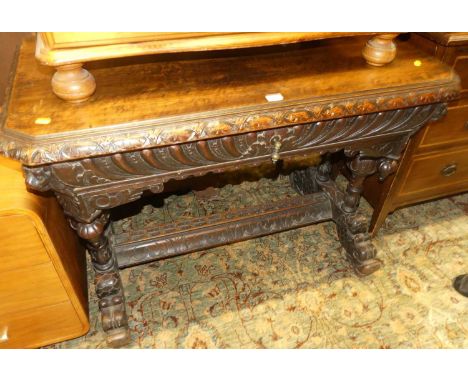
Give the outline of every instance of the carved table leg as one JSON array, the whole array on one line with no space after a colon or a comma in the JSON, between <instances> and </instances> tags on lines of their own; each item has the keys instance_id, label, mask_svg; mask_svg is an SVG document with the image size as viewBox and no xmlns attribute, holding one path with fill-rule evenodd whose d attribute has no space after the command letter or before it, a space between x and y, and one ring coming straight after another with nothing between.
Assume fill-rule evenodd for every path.
<instances>
[{"instance_id":1,"label":"carved table leg","mask_svg":"<svg viewBox=\"0 0 468 382\"><path fill-rule=\"evenodd\" d=\"M53 75L51 83L54 94L60 98L70 102L79 102L86 101L94 92L96 88L96 84L93 75L83 68L81 63L58 66L56 73Z\"/></svg>"},{"instance_id":2,"label":"carved table leg","mask_svg":"<svg viewBox=\"0 0 468 382\"><path fill-rule=\"evenodd\" d=\"M362 54L368 64L375 66L382 66L389 63L393 61L396 55L396 46L393 41L396 36L398 36L398 33L389 33L387 34L380 34L375 36L368 41L363 49Z\"/></svg>"},{"instance_id":3,"label":"carved table leg","mask_svg":"<svg viewBox=\"0 0 468 382\"><path fill-rule=\"evenodd\" d=\"M130 341L130 337L125 308L125 302L123 290L119 272L115 258L109 248L107 238L104 233L105 228L109 220L109 213L103 213L90 223L82 223L71 219L71 225L77 232L80 237L86 240L88 250L91 256L93 265L95 272L95 286L100 308L103 328L107 335L107 341L109 345L116 347L124 345Z\"/></svg>"},{"instance_id":4,"label":"carved table leg","mask_svg":"<svg viewBox=\"0 0 468 382\"><path fill-rule=\"evenodd\" d=\"M338 189L337 185L330 178L330 174L332 167L329 161L326 161L319 166L316 175L316 180L322 189L329 197L331 201L333 218L336 224L338 237L342 245L346 252L348 258L358 275L368 275L374 272L380 268L381 263L376 257L376 251L371 242L370 237L367 231L367 223L366 218L356 212L358 206L364 178L376 171L376 161L373 159L363 159L357 156L348 164L353 175L345 193Z\"/></svg>"}]
</instances>

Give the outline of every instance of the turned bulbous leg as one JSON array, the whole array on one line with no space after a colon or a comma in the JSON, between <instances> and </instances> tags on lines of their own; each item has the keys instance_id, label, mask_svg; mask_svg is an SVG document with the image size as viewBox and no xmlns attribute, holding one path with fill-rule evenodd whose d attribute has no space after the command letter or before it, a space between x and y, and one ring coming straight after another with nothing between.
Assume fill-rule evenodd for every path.
<instances>
[{"instance_id":1,"label":"turned bulbous leg","mask_svg":"<svg viewBox=\"0 0 468 382\"><path fill-rule=\"evenodd\" d=\"M352 157L348 163L352 176L345 193L342 191L331 178L331 172L332 168L331 163L327 160L322 163L317 169L316 174L316 181L320 187L327 195L330 199L333 219L336 224L337 234L342 246L346 250L346 255L353 267L356 273L361 276L370 274L378 270L381 266L381 261L376 258L376 250L372 244L368 232L367 219L357 212L364 178L376 171L376 165L375 160L362 158L355 153L349 152Z\"/></svg>"},{"instance_id":2,"label":"turned bulbous leg","mask_svg":"<svg viewBox=\"0 0 468 382\"><path fill-rule=\"evenodd\" d=\"M78 63L76 64L72 64L60 66L56 68L57 72L53 75L51 83L54 94L60 98L69 102L83 102L90 98L94 92L96 88L95 80L92 74L82 67L82 64Z\"/></svg>"},{"instance_id":3,"label":"turned bulbous leg","mask_svg":"<svg viewBox=\"0 0 468 382\"><path fill-rule=\"evenodd\" d=\"M377 35L370 39L366 44L362 52L362 54L367 63L374 66L382 66L389 63L393 61L396 55L396 51L397 51L395 43L393 42L394 38L399 34L396 33L391 33L387 34L383 34Z\"/></svg>"}]
</instances>

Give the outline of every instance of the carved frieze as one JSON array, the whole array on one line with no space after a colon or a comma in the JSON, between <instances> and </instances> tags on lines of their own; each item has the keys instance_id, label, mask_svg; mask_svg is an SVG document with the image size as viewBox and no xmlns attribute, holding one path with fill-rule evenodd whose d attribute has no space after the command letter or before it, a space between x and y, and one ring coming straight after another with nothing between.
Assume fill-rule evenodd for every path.
<instances>
[{"instance_id":1,"label":"carved frieze","mask_svg":"<svg viewBox=\"0 0 468 382\"><path fill-rule=\"evenodd\" d=\"M428 121L442 114L445 104L432 104L411 108L291 126L174 145L58 163L36 167L25 167L26 181L31 188L41 190L52 189L56 194L66 213L88 223L101 211L138 199L144 190L161 193L165 182L174 179L182 179L192 176L200 176L210 172L219 172L237 169L244 166L254 166L271 159L272 154L277 150L276 142L280 142L279 158L283 158L336 151L345 148L347 152L372 157L380 157L391 160L397 159L410 136ZM379 164L380 175L385 175L391 168L390 164Z\"/></svg>"}]
</instances>

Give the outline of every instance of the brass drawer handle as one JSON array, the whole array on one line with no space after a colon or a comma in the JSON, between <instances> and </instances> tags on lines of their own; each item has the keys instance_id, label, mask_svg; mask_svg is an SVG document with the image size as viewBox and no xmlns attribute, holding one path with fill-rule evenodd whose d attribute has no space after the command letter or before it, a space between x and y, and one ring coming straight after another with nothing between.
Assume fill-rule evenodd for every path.
<instances>
[{"instance_id":1,"label":"brass drawer handle","mask_svg":"<svg viewBox=\"0 0 468 382\"><path fill-rule=\"evenodd\" d=\"M275 136L272 138L272 142L274 145L274 150L271 159L273 163L276 163L280 158L280 154L279 152L282 146L281 139L279 136Z\"/></svg>"},{"instance_id":2,"label":"brass drawer handle","mask_svg":"<svg viewBox=\"0 0 468 382\"><path fill-rule=\"evenodd\" d=\"M447 165L441 170L441 174L446 177L447 177L451 176L455 174L457 169L457 165L456 163L452 163L452 164Z\"/></svg>"}]
</instances>

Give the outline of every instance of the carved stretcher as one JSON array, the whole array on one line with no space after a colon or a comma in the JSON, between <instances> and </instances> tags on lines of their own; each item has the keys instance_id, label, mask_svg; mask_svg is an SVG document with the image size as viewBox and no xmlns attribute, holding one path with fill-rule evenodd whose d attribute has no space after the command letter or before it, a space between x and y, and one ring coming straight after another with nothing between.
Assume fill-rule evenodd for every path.
<instances>
[{"instance_id":1,"label":"carved stretcher","mask_svg":"<svg viewBox=\"0 0 468 382\"><path fill-rule=\"evenodd\" d=\"M176 60L136 61L131 64L97 67L94 74L101 87L87 103L64 103L44 88L50 77L34 60L34 41L26 41L21 48L0 136L0 152L22 162L28 186L37 191L53 190L77 234L86 242L96 274L95 283L104 329L111 345L121 345L130 340L119 268L332 219L336 224L338 236L352 267L361 275L371 274L381 266L367 232L366 220L357 210L365 177L376 172L383 178L393 171L409 137L425 124L444 115L446 102L458 97L460 85L457 75L438 60L419 51L408 42L400 42L398 56L391 65L371 67L362 60L359 50L367 38L353 37L232 54L221 52ZM330 165L326 155L318 167L299 170L291 174L291 182L300 195L284 203L236 211L235 205L230 214L185 222L184 226L164 227L143 237L138 232L126 242L122 237L112 237L109 227L109 210L140 198L145 193L162 193L167 183L210 173L221 173L273 162L280 167L283 160L332 153L344 151L351 177L346 190L341 190L330 175Z\"/></svg>"}]
</instances>

